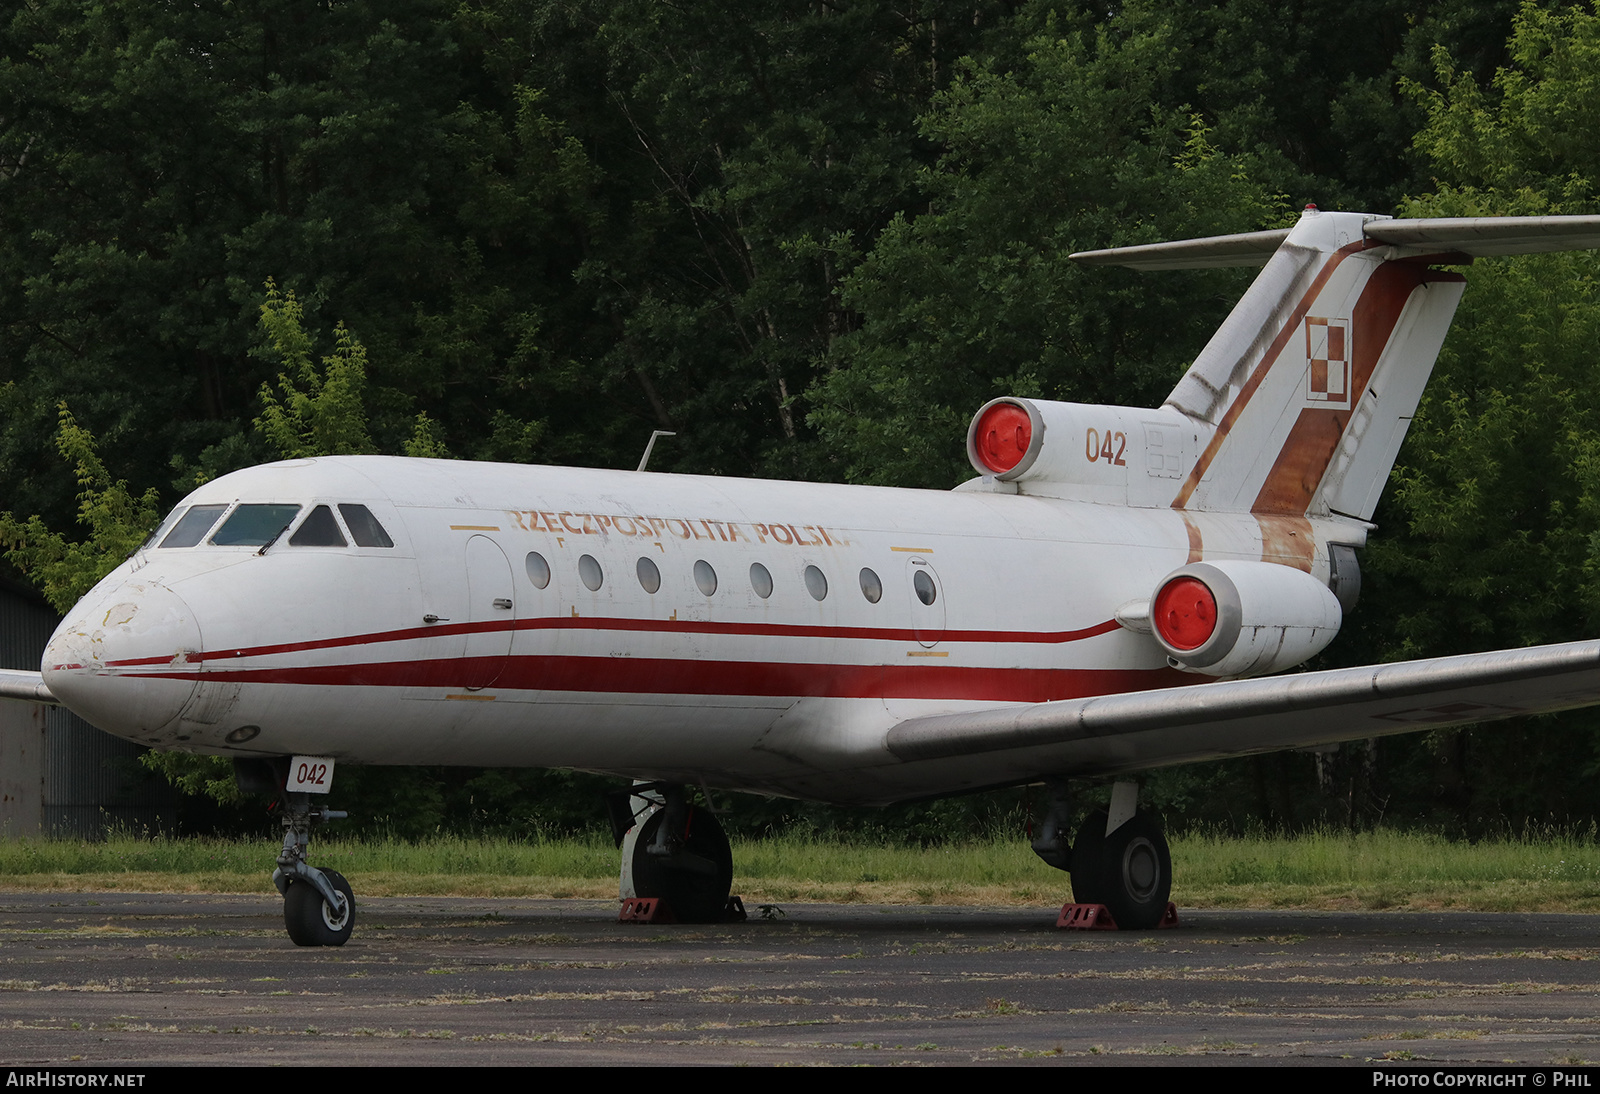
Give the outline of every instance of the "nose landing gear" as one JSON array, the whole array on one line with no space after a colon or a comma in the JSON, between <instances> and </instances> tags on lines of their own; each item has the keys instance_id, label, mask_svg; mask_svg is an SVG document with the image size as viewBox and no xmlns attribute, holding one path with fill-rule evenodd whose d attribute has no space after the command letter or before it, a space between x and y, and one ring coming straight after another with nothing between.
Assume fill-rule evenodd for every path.
<instances>
[{"instance_id":1,"label":"nose landing gear","mask_svg":"<svg viewBox=\"0 0 1600 1094\"><path fill-rule=\"evenodd\" d=\"M313 827L326 821L345 818L347 813L312 805L331 788L333 760L300 756L234 760L235 780L244 794L277 793L285 835L272 878L284 901L284 923L291 940L298 946L343 946L351 936L355 921L355 904L350 883L337 871L310 866L306 858Z\"/></svg>"},{"instance_id":2,"label":"nose landing gear","mask_svg":"<svg viewBox=\"0 0 1600 1094\"><path fill-rule=\"evenodd\" d=\"M284 839L272 880L284 898L284 919L287 932L294 943L301 946L342 946L351 936L355 920L355 906L351 886L339 872L312 867L305 859L313 824L346 817L346 812L311 808L309 793L285 792Z\"/></svg>"}]
</instances>

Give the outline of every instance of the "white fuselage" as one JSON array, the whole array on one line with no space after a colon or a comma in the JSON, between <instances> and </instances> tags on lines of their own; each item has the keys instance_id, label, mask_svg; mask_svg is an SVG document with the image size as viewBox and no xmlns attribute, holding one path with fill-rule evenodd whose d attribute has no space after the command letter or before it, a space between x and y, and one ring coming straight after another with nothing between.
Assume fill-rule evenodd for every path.
<instances>
[{"instance_id":1,"label":"white fuselage","mask_svg":"<svg viewBox=\"0 0 1600 1094\"><path fill-rule=\"evenodd\" d=\"M973 489L945 492L373 457L289 461L238 472L201 487L179 507L274 502L299 508L287 531L269 545L159 547L174 521L80 602L51 640L42 668L52 692L101 729L158 748L241 755L316 754L354 763L564 767L838 801L883 802L1105 767L1029 772L1025 754L903 764L883 748L885 731L908 717L1187 684L1149 636L1117 625L1118 607L1149 595L1162 576L1199 556L1258 560L1283 533L1246 514L1181 514L1169 508L1099 504ZM294 532L315 506L365 505L394 546L296 546ZM1327 534L1302 519L1288 535L1307 537L1306 567L1325 580Z\"/></svg>"}]
</instances>

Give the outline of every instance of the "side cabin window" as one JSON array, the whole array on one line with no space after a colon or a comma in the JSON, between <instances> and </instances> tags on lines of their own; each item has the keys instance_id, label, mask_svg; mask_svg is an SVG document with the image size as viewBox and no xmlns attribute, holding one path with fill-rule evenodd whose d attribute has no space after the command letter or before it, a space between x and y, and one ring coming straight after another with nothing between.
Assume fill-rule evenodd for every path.
<instances>
[{"instance_id":1,"label":"side cabin window","mask_svg":"<svg viewBox=\"0 0 1600 1094\"><path fill-rule=\"evenodd\" d=\"M289 526L300 511L298 504L240 504L211 538L211 544L221 546L248 546L261 547L274 540Z\"/></svg>"},{"instance_id":2,"label":"side cabin window","mask_svg":"<svg viewBox=\"0 0 1600 1094\"><path fill-rule=\"evenodd\" d=\"M766 599L770 598L774 590L774 584L770 572L763 564L756 562L751 565L749 573L752 589L759 598Z\"/></svg>"},{"instance_id":3,"label":"side cabin window","mask_svg":"<svg viewBox=\"0 0 1600 1094\"><path fill-rule=\"evenodd\" d=\"M591 591L598 591L602 586L604 579L602 567L596 558L589 554L584 554L580 557L578 567L580 578L585 586Z\"/></svg>"},{"instance_id":4,"label":"side cabin window","mask_svg":"<svg viewBox=\"0 0 1600 1094\"><path fill-rule=\"evenodd\" d=\"M160 542L159 548L173 548L192 547L199 543L227 508L226 504L194 505L179 518L174 527Z\"/></svg>"},{"instance_id":5,"label":"side cabin window","mask_svg":"<svg viewBox=\"0 0 1600 1094\"><path fill-rule=\"evenodd\" d=\"M661 577L659 569L653 560L641 555L636 562L636 573L641 586L648 594L654 594L659 591L661 584Z\"/></svg>"},{"instance_id":6,"label":"side cabin window","mask_svg":"<svg viewBox=\"0 0 1600 1094\"><path fill-rule=\"evenodd\" d=\"M718 582L714 568L704 560L697 560L693 569L694 579L697 587L702 594L709 598L715 594Z\"/></svg>"},{"instance_id":7,"label":"side cabin window","mask_svg":"<svg viewBox=\"0 0 1600 1094\"><path fill-rule=\"evenodd\" d=\"M326 505L317 505L289 539L289 545L296 547L346 547L347 543L330 508Z\"/></svg>"},{"instance_id":8,"label":"side cabin window","mask_svg":"<svg viewBox=\"0 0 1600 1094\"><path fill-rule=\"evenodd\" d=\"M525 559L525 569L528 577L534 586L540 589L546 588L551 580L552 574L549 564L543 555L537 552L529 552Z\"/></svg>"}]
</instances>

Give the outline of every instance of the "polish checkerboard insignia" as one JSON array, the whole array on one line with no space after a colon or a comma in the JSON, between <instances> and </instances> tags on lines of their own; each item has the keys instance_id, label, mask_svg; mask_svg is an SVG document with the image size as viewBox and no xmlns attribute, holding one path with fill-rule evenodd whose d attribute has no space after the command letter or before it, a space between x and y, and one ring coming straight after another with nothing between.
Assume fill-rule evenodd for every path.
<instances>
[{"instance_id":1,"label":"polish checkerboard insignia","mask_svg":"<svg viewBox=\"0 0 1600 1094\"><path fill-rule=\"evenodd\" d=\"M1306 354L1308 360L1306 398L1312 404L1330 407L1349 406L1351 386L1349 320L1307 316L1304 322Z\"/></svg>"}]
</instances>

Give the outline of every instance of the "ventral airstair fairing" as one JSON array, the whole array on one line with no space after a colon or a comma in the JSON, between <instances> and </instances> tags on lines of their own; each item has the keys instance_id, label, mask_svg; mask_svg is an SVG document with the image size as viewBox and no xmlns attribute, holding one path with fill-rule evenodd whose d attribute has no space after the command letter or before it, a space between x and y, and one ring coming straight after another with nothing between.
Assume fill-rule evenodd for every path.
<instances>
[{"instance_id":1,"label":"ventral airstair fairing","mask_svg":"<svg viewBox=\"0 0 1600 1094\"><path fill-rule=\"evenodd\" d=\"M1254 264L1261 272L1160 408L1137 408L1002 397L977 410L966 443L977 477L950 492L366 456L290 460L225 475L185 497L145 545L75 606L49 643L40 674L6 673L7 696L62 703L106 731L150 747L234 756L243 783L280 793L286 834L276 873L290 935L301 944L341 944L355 920L349 883L307 861L308 841L337 764L450 764L573 768L635 779L616 809L626 895L661 897L687 920L720 915L733 879L727 840L692 788L739 790L841 803L885 803L1044 781L1054 804L1033 847L1047 863L1070 871L1077 900L1106 905L1124 926L1151 926L1166 908L1171 880L1167 844L1128 780L1073 833L1072 779L1571 708L1600 702L1600 641L1285 675L1331 643L1360 592L1359 559L1377 502L1457 306L1471 258L1600 246L1600 217L1401 219L1309 209L1291 229L1076 254L1077 261L1156 270Z\"/></svg>"}]
</instances>

